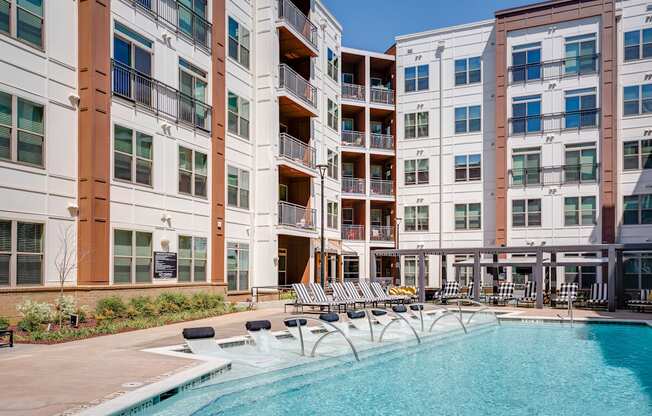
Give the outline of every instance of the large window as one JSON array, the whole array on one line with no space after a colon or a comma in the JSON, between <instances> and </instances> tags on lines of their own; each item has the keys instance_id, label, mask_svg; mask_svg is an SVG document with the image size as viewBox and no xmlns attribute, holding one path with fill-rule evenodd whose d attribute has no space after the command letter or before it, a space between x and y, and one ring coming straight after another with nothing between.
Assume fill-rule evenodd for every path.
<instances>
[{"instance_id":1,"label":"large window","mask_svg":"<svg viewBox=\"0 0 652 416\"><path fill-rule=\"evenodd\" d=\"M179 282L205 282L207 279L207 239L203 237L197 237L178 235L178 270L177 277Z\"/></svg>"},{"instance_id":2,"label":"large window","mask_svg":"<svg viewBox=\"0 0 652 416\"><path fill-rule=\"evenodd\" d=\"M476 181L481 180L481 154L473 154L471 155L459 155L455 156L455 181L457 182Z\"/></svg>"},{"instance_id":3,"label":"large window","mask_svg":"<svg viewBox=\"0 0 652 416\"><path fill-rule=\"evenodd\" d=\"M421 91L429 89L429 65L420 65L418 66L406 67L404 71L405 83L405 92Z\"/></svg>"},{"instance_id":4,"label":"large window","mask_svg":"<svg viewBox=\"0 0 652 416\"><path fill-rule=\"evenodd\" d=\"M581 197L565 197L564 202L564 220L565 226L590 225L596 224L596 196L583 196Z\"/></svg>"},{"instance_id":5,"label":"large window","mask_svg":"<svg viewBox=\"0 0 652 416\"><path fill-rule=\"evenodd\" d=\"M337 103L333 102L332 100L328 99L327 104L327 123L329 127L338 132L339 124L339 109Z\"/></svg>"},{"instance_id":6,"label":"large window","mask_svg":"<svg viewBox=\"0 0 652 416\"><path fill-rule=\"evenodd\" d=\"M652 224L652 194L644 194L640 195L624 196L623 209L623 225Z\"/></svg>"},{"instance_id":7,"label":"large window","mask_svg":"<svg viewBox=\"0 0 652 416\"><path fill-rule=\"evenodd\" d=\"M149 283L152 279L152 233L114 229L113 254L113 282L117 284L132 283Z\"/></svg>"},{"instance_id":8,"label":"large window","mask_svg":"<svg viewBox=\"0 0 652 416\"><path fill-rule=\"evenodd\" d=\"M623 98L623 116L645 114L652 113L652 84L642 85L628 86L624 87Z\"/></svg>"},{"instance_id":9,"label":"large window","mask_svg":"<svg viewBox=\"0 0 652 416\"><path fill-rule=\"evenodd\" d=\"M414 160L405 160L404 165L404 185L421 185L429 183L429 159L416 159Z\"/></svg>"},{"instance_id":10,"label":"large window","mask_svg":"<svg viewBox=\"0 0 652 416\"><path fill-rule=\"evenodd\" d=\"M405 231L428 231L429 227L429 206L409 206L404 208L404 219L405 223L404 227Z\"/></svg>"},{"instance_id":11,"label":"large window","mask_svg":"<svg viewBox=\"0 0 652 416\"><path fill-rule=\"evenodd\" d=\"M466 230L481 229L481 203L469 203L467 204L455 204L455 230Z\"/></svg>"},{"instance_id":12,"label":"large window","mask_svg":"<svg viewBox=\"0 0 652 416\"><path fill-rule=\"evenodd\" d=\"M625 289L652 289L652 253L642 253L635 255L630 255L624 259L623 267L624 271L623 280Z\"/></svg>"},{"instance_id":13,"label":"large window","mask_svg":"<svg viewBox=\"0 0 652 416\"><path fill-rule=\"evenodd\" d=\"M339 224L338 215L339 214L338 203L333 201L327 201L327 227L333 229L337 229Z\"/></svg>"},{"instance_id":14,"label":"large window","mask_svg":"<svg viewBox=\"0 0 652 416\"><path fill-rule=\"evenodd\" d=\"M208 33L207 12L208 11L207 0L178 0L178 25L181 32L206 47L210 47ZM139 0L140 3L146 2L150 4L154 0Z\"/></svg>"},{"instance_id":15,"label":"large window","mask_svg":"<svg viewBox=\"0 0 652 416\"><path fill-rule=\"evenodd\" d=\"M250 191L249 182L249 172L235 167L229 166L228 169L228 206L245 209L249 209L249 197Z\"/></svg>"},{"instance_id":16,"label":"large window","mask_svg":"<svg viewBox=\"0 0 652 416\"><path fill-rule=\"evenodd\" d=\"M404 261L403 276L404 280L403 285L408 286L416 287L418 284L419 258L418 256L405 256ZM426 286L429 278L429 256L425 256L424 261L425 270L424 271L424 279Z\"/></svg>"},{"instance_id":17,"label":"large window","mask_svg":"<svg viewBox=\"0 0 652 416\"><path fill-rule=\"evenodd\" d=\"M512 185L520 186L518 185L526 186L541 183L541 171L540 158L541 160L540 148L527 148L523 149L513 149L511 175Z\"/></svg>"},{"instance_id":18,"label":"large window","mask_svg":"<svg viewBox=\"0 0 652 416\"><path fill-rule=\"evenodd\" d=\"M235 243L229 242L227 245L227 275L228 291L247 291L249 288L249 245L244 243Z\"/></svg>"},{"instance_id":19,"label":"large window","mask_svg":"<svg viewBox=\"0 0 652 416\"><path fill-rule=\"evenodd\" d=\"M565 152L564 175L564 183L593 182L597 180L598 171L597 156L595 144L591 143L589 144L577 144L567 145Z\"/></svg>"},{"instance_id":20,"label":"large window","mask_svg":"<svg viewBox=\"0 0 652 416\"><path fill-rule=\"evenodd\" d=\"M333 52L329 47L327 50L327 72L328 76L336 82L338 81L339 67L339 56Z\"/></svg>"},{"instance_id":21,"label":"large window","mask_svg":"<svg viewBox=\"0 0 652 416\"><path fill-rule=\"evenodd\" d=\"M629 170L652 169L652 139L644 139L640 140L628 141L623 143L623 170Z\"/></svg>"},{"instance_id":22,"label":"large window","mask_svg":"<svg viewBox=\"0 0 652 416\"><path fill-rule=\"evenodd\" d=\"M359 274L360 270L359 263L359 256L343 256L343 273L344 281L359 281Z\"/></svg>"},{"instance_id":23,"label":"large window","mask_svg":"<svg viewBox=\"0 0 652 416\"><path fill-rule=\"evenodd\" d=\"M179 82L181 94L179 98L180 102L180 119L201 128L208 130L211 127L207 125L208 119L208 106L204 104L207 100L207 73L196 66L183 59L179 59Z\"/></svg>"},{"instance_id":24,"label":"large window","mask_svg":"<svg viewBox=\"0 0 652 416\"><path fill-rule=\"evenodd\" d=\"M238 96L231 92L228 92L228 131L245 139L249 139L249 122L250 118L249 105L249 101Z\"/></svg>"},{"instance_id":25,"label":"large window","mask_svg":"<svg viewBox=\"0 0 652 416\"><path fill-rule=\"evenodd\" d=\"M539 43L534 43L514 46L512 50L512 69L511 67L512 82L523 82L541 79L541 44Z\"/></svg>"},{"instance_id":26,"label":"large window","mask_svg":"<svg viewBox=\"0 0 652 416\"><path fill-rule=\"evenodd\" d=\"M153 141L153 137L149 135L122 126L114 125L114 178L144 185L152 185Z\"/></svg>"},{"instance_id":27,"label":"large window","mask_svg":"<svg viewBox=\"0 0 652 416\"><path fill-rule=\"evenodd\" d=\"M624 61L629 61L650 58L652 57L652 28L646 28L648 29L630 31L624 33Z\"/></svg>"},{"instance_id":28,"label":"large window","mask_svg":"<svg viewBox=\"0 0 652 416\"><path fill-rule=\"evenodd\" d=\"M116 21L114 26L113 51L114 60L112 89L114 94L150 107L154 104L152 98L156 96L153 94L152 67L154 42L126 26ZM188 108L187 98L183 103L181 116L186 117L192 114L192 107Z\"/></svg>"},{"instance_id":29,"label":"large window","mask_svg":"<svg viewBox=\"0 0 652 416\"><path fill-rule=\"evenodd\" d=\"M183 147L179 147L179 192L186 194L203 197L207 197L207 178L208 170L207 154Z\"/></svg>"},{"instance_id":30,"label":"large window","mask_svg":"<svg viewBox=\"0 0 652 416\"><path fill-rule=\"evenodd\" d=\"M596 283L597 273L597 267L595 266L581 265L583 266L564 266L564 279L566 283L577 283L579 288L586 289L590 289L593 283ZM597 257L595 253L567 253L563 256L568 259L579 258L587 258L589 259Z\"/></svg>"},{"instance_id":31,"label":"large window","mask_svg":"<svg viewBox=\"0 0 652 416\"><path fill-rule=\"evenodd\" d=\"M328 164L327 175L331 178L337 180L339 176L339 156L337 152L327 149L327 166Z\"/></svg>"},{"instance_id":32,"label":"large window","mask_svg":"<svg viewBox=\"0 0 652 416\"><path fill-rule=\"evenodd\" d=\"M537 227L541 226L541 199L529 199L525 200L512 200L512 227Z\"/></svg>"},{"instance_id":33,"label":"large window","mask_svg":"<svg viewBox=\"0 0 652 416\"><path fill-rule=\"evenodd\" d=\"M0 93L0 159L14 161L40 167L44 167L44 106L1 92Z\"/></svg>"},{"instance_id":34,"label":"large window","mask_svg":"<svg viewBox=\"0 0 652 416\"><path fill-rule=\"evenodd\" d=\"M31 285L38 285L43 284L44 224L5 220L0 220L0 286Z\"/></svg>"},{"instance_id":35,"label":"large window","mask_svg":"<svg viewBox=\"0 0 652 416\"><path fill-rule=\"evenodd\" d=\"M0 31L38 48L43 48L44 8L44 0L0 0Z\"/></svg>"},{"instance_id":36,"label":"large window","mask_svg":"<svg viewBox=\"0 0 652 416\"><path fill-rule=\"evenodd\" d=\"M481 131L481 106L470 106L468 107L461 107L455 108L455 133L457 134Z\"/></svg>"},{"instance_id":37,"label":"large window","mask_svg":"<svg viewBox=\"0 0 652 416\"><path fill-rule=\"evenodd\" d=\"M404 115L404 136L406 139L415 138L423 138L428 137L429 133L429 112L419 112L417 113L410 113Z\"/></svg>"},{"instance_id":38,"label":"large window","mask_svg":"<svg viewBox=\"0 0 652 416\"><path fill-rule=\"evenodd\" d=\"M541 132L542 128L541 111L541 95L534 95L532 96L514 97L512 101L512 121L511 125L512 129L512 134L523 134L537 132Z\"/></svg>"},{"instance_id":39,"label":"large window","mask_svg":"<svg viewBox=\"0 0 652 416\"><path fill-rule=\"evenodd\" d=\"M585 89L568 91L565 92L565 128L584 128L597 126L597 101L595 88L589 88Z\"/></svg>"},{"instance_id":40,"label":"large window","mask_svg":"<svg viewBox=\"0 0 652 416\"><path fill-rule=\"evenodd\" d=\"M472 58L468 58L455 60L455 86L482 82L481 81L481 57L474 57Z\"/></svg>"},{"instance_id":41,"label":"large window","mask_svg":"<svg viewBox=\"0 0 652 416\"><path fill-rule=\"evenodd\" d=\"M584 73L592 73L597 70L596 43L596 35L592 33L583 35L569 37L565 39L565 52L564 73L570 75Z\"/></svg>"},{"instance_id":42,"label":"large window","mask_svg":"<svg viewBox=\"0 0 652 416\"><path fill-rule=\"evenodd\" d=\"M229 39L228 46L228 56L236 61L249 70L250 62L250 32L234 19L229 16L228 23L228 27L229 31L228 35Z\"/></svg>"}]
</instances>

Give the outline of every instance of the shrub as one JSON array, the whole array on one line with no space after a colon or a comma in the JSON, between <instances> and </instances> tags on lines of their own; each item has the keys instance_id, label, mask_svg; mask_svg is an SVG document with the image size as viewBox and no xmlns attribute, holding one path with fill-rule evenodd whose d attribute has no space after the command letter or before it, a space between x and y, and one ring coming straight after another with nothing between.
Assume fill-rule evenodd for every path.
<instances>
[{"instance_id":1,"label":"shrub","mask_svg":"<svg viewBox=\"0 0 652 416\"><path fill-rule=\"evenodd\" d=\"M30 300L27 300L17 306L17 310L22 317L17 326L22 330L30 332L33 331L38 330L42 324L50 322L52 320L53 314L51 304L35 302Z\"/></svg>"},{"instance_id":2,"label":"shrub","mask_svg":"<svg viewBox=\"0 0 652 416\"><path fill-rule=\"evenodd\" d=\"M75 314L77 315L80 323L85 322L86 322L90 314L90 311L88 306L87 305L84 305L77 307L74 313Z\"/></svg>"},{"instance_id":3,"label":"shrub","mask_svg":"<svg viewBox=\"0 0 652 416\"><path fill-rule=\"evenodd\" d=\"M55 300L53 321L59 322L60 319L64 320L68 319L70 315L74 314L76 310L76 299L71 296L61 296Z\"/></svg>"},{"instance_id":4,"label":"shrub","mask_svg":"<svg viewBox=\"0 0 652 416\"><path fill-rule=\"evenodd\" d=\"M152 317L158 315L158 307L155 301L151 298L147 296L139 296L132 298L129 302L129 308L134 316Z\"/></svg>"},{"instance_id":5,"label":"shrub","mask_svg":"<svg viewBox=\"0 0 652 416\"><path fill-rule=\"evenodd\" d=\"M185 294L178 292L164 292L159 295L157 299L157 303L160 313L174 313L189 309L190 307L190 303L188 298Z\"/></svg>"},{"instance_id":6,"label":"shrub","mask_svg":"<svg viewBox=\"0 0 652 416\"><path fill-rule=\"evenodd\" d=\"M96 319L101 320L110 320L127 316L127 308L125 304L120 297L116 296L109 296L98 301L96 308Z\"/></svg>"},{"instance_id":7,"label":"shrub","mask_svg":"<svg viewBox=\"0 0 652 416\"><path fill-rule=\"evenodd\" d=\"M220 308L224 306L224 297L220 294L213 294L202 292L198 292L193 294L190 301L192 306L192 310L201 310L216 309Z\"/></svg>"},{"instance_id":8,"label":"shrub","mask_svg":"<svg viewBox=\"0 0 652 416\"><path fill-rule=\"evenodd\" d=\"M0 330L4 330L8 328L10 323L8 318L4 316L0 316Z\"/></svg>"}]
</instances>

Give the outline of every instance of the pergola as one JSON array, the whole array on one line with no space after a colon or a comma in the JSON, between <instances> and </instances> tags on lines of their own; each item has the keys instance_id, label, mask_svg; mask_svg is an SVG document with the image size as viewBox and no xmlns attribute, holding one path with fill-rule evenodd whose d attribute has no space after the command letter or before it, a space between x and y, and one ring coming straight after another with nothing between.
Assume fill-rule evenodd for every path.
<instances>
[{"instance_id":1,"label":"pergola","mask_svg":"<svg viewBox=\"0 0 652 416\"><path fill-rule=\"evenodd\" d=\"M418 294L420 303L425 301L425 256L430 255L442 256L449 255L473 255L472 261L462 263L457 266L472 267L474 287L481 288L481 271L483 267L532 267L533 279L536 283L536 308L543 309L544 285L543 279L545 267L568 266L606 266L608 291L608 310L612 312L616 310L617 304L617 299L623 299L624 294L622 280L623 254L627 252L639 252L652 251L652 243L639 243L635 244L614 244L535 246L457 248L384 249L371 250L370 275L372 281L375 277L376 256L398 257L405 256L418 256ZM526 254L534 255L534 259L524 258L510 258L487 261L482 259L483 254L495 255ZM556 257L557 253L596 253L597 257L565 257L557 262ZM474 299L479 302L480 290L474 290ZM550 253L550 259L544 259L544 253Z\"/></svg>"}]
</instances>

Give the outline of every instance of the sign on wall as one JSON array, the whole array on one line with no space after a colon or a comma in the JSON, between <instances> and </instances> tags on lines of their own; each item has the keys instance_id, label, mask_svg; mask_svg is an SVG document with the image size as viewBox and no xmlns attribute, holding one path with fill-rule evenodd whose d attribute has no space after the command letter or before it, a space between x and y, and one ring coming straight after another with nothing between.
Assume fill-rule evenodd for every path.
<instances>
[{"instance_id":1,"label":"sign on wall","mask_svg":"<svg viewBox=\"0 0 652 416\"><path fill-rule=\"evenodd\" d=\"M154 252L154 279L169 279L177 277L177 253L171 252Z\"/></svg>"}]
</instances>

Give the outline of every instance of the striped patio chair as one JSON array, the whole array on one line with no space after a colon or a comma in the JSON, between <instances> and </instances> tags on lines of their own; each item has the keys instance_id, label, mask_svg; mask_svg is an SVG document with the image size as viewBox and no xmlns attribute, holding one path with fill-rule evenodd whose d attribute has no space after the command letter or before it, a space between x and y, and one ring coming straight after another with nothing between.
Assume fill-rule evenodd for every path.
<instances>
[{"instance_id":1,"label":"striped patio chair","mask_svg":"<svg viewBox=\"0 0 652 416\"><path fill-rule=\"evenodd\" d=\"M607 283L593 283L591 287L591 297L587 301L586 307L608 307L608 288Z\"/></svg>"},{"instance_id":2,"label":"striped patio chair","mask_svg":"<svg viewBox=\"0 0 652 416\"><path fill-rule=\"evenodd\" d=\"M509 282L504 281L500 283L497 294L490 297L490 300L497 304L502 303L506 305L508 302L515 299L514 294L514 282Z\"/></svg>"},{"instance_id":3,"label":"striped patio chair","mask_svg":"<svg viewBox=\"0 0 652 416\"><path fill-rule=\"evenodd\" d=\"M349 301L336 301L328 298L321 285L316 283L312 282L308 284L313 295L313 299L320 303L325 304L329 304L339 309L341 306L345 307L352 303Z\"/></svg>"},{"instance_id":4,"label":"striped patio chair","mask_svg":"<svg viewBox=\"0 0 652 416\"><path fill-rule=\"evenodd\" d=\"M569 301L574 302L577 300L578 288L578 283L561 283L560 289L559 293L555 299L555 304L562 303L568 303Z\"/></svg>"},{"instance_id":5,"label":"striped patio chair","mask_svg":"<svg viewBox=\"0 0 652 416\"><path fill-rule=\"evenodd\" d=\"M469 285L467 289L467 291L464 295L460 296L465 299L473 299L474 297L474 282L473 280L469 282Z\"/></svg>"},{"instance_id":6,"label":"striped patio chair","mask_svg":"<svg viewBox=\"0 0 652 416\"><path fill-rule=\"evenodd\" d=\"M295 301L292 305L296 307L300 307L302 308L305 306L322 309L325 308L329 311L333 307L333 303L329 301L325 302L320 302L314 299L309 293L306 287L301 283L295 283L291 285L297 296Z\"/></svg>"},{"instance_id":7,"label":"striped patio chair","mask_svg":"<svg viewBox=\"0 0 652 416\"><path fill-rule=\"evenodd\" d=\"M640 295L638 299L632 299L627 302L628 307L634 310L642 312L647 308L652 308L652 300L649 300L651 292L652 294L652 289L643 289L640 291Z\"/></svg>"},{"instance_id":8,"label":"striped patio chair","mask_svg":"<svg viewBox=\"0 0 652 416\"><path fill-rule=\"evenodd\" d=\"M370 285L373 293L379 298L386 298L390 300L390 302L400 303L404 303L410 299L410 296L400 295L390 295L386 293L379 282L371 282Z\"/></svg>"},{"instance_id":9,"label":"striped patio chair","mask_svg":"<svg viewBox=\"0 0 652 416\"><path fill-rule=\"evenodd\" d=\"M349 302L353 304L362 304L364 307L365 301L366 303L365 299L359 296L353 297L346 290L343 283L337 282L330 283L333 290L333 296L336 301Z\"/></svg>"},{"instance_id":10,"label":"striped patio chair","mask_svg":"<svg viewBox=\"0 0 652 416\"><path fill-rule=\"evenodd\" d=\"M446 281L439 295L440 300L444 301L448 299L452 299L459 298L460 296L459 283L455 281Z\"/></svg>"},{"instance_id":11,"label":"striped patio chair","mask_svg":"<svg viewBox=\"0 0 652 416\"><path fill-rule=\"evenodd\" d=\"M531 280L531 281L526 282L524 293L522 298L517 298L516 305L518 306L519 302L526 304L534 304L536 301L536 282Z\"/></svg>"},{"instance_id":12,"label":"striped patio chair","mask_svg":"<svg viewBox=\"0 0 652 416\"><path fill-rule=\"evenodd\" d=\"M360 294L354 283L349 281L350 282L344 282L343 284L345 289L349 296L349 298L358 299L362 299L363 302L367 303L374 304L375 302L370 301Z\"/></svg>"},{"instance_id":13,"label":"striped patio chair","mask_svg":"<svg viewBox=\"0 0 652 416\"><path fill-rule=\"evenodd\" d=\"M374 304L383 303L387 304L391 303L387 296L381 297L376 296L371 289L367 281L359 281L358 286L362 293L364 298L369 302L373 302Z\"/></svg>"}]
</instances>

